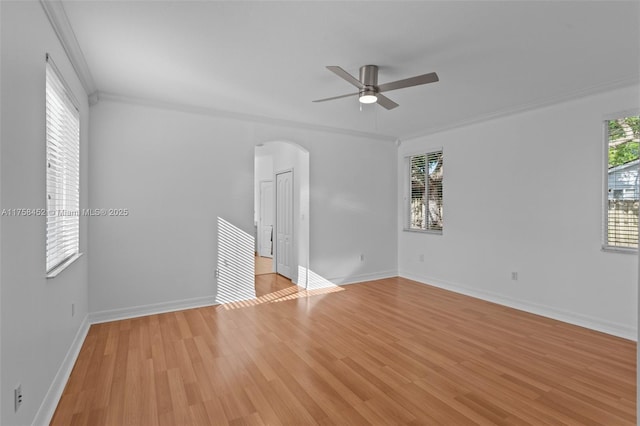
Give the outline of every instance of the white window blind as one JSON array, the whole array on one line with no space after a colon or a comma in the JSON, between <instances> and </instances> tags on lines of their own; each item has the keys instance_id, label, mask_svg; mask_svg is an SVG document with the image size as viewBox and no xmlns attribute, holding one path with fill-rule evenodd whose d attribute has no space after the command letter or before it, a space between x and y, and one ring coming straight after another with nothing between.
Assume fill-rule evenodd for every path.
<instances>
[{"instance_id":1,"label":"white window blind","mask_svg":"<svg viewBox=\"0 0 640 426\"><path fill-rule=\"evenodd\" d=\"M604 249L629 250L636 250L638 246L638 209L640 201L639 184L639 116L629 116L605 121L605 142L607 151L606 160L606 181L604 221Z\"/></svg>"},{"instance_id":2,"label":"white window blind","mask_svg":"<svg viewBox=\"0 0 640 426\"><path fill-rule=\"evenodd\" d=\"M47 54L46 73L46 168L47 214L46 227L46 270L48 274L60 267L79 253L79 112L72 98L50 57Z\"/></svg>"},{"instance_id":3,"label":"white window blind","mask_svg":"<svg viewBox=\"0 0 640 426\"><path fill-rule=\"evenodd\" d=\"M440 150L409 157L409 218L409 230L443 231L443 154Z\"/></svg>"}]
</instances>

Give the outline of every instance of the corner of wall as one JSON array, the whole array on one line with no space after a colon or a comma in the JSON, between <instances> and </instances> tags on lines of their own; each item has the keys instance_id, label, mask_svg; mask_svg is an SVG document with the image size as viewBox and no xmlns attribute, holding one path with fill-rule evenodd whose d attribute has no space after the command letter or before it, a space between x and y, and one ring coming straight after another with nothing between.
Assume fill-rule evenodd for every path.
<instances>
[{"instance_id":1,"label":"corner of wall","mask_svg":"<svg viewBox=\"0 0 640 426\"><path fill-rule=\"evenodd\" d=\"M90 327L88 313L84 318L50 386L34 418L33 425L40 425L49 424L51 421L72 371Z\"/></svg>"}]
</instances>

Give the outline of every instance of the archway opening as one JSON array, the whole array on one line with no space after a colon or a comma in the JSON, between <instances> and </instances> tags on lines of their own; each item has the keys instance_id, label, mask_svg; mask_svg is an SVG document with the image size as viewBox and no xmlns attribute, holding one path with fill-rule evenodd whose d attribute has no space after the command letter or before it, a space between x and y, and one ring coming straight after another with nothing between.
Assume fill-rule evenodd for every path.
<instances>
[{"instance_id":1,"label":"archway opening","mask_svg":"<svg viewBox=\"0 0 640 426\"><path fill-rule=\"evenodd\" d=\"M309 152L298 144L286 141L270 141L255 146L254 167L254 216L256 247L256 282L269 280L279 288L278 281L282 277L301 287L306 288L308 283L309 249Z\"/></svg>"}]
</instances>

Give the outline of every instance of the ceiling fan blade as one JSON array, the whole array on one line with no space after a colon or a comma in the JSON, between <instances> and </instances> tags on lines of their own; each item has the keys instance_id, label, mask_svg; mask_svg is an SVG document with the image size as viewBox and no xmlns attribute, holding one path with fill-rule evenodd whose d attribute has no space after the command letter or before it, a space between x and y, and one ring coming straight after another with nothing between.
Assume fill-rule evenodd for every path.
<instances>
[{"instance_id":1,"label":"ceiling fan blade","mask_svg":"<svg viewBox=\"0 0 640 426\"><path fill-rule=\"evenodd\" d=\"M326 68L333 72L340 77L351 84L360 89L364 88L364 86L358 79L354 77L339 66L327 66Z\"/></svg>"},{"instance_id":2,"label":"ceiling fan blade","mask_svg":"<svg viewBox=\"0 0 640 426\"><path fill-rule=\"evenodd\" d=\"M377 98L377 103L382 106L388 110L390 110L399 106L400 105L396 103L390 99L383 95L379 93L376 94Z\"/></svg>"},{"instance_id":3,"label":"ceiling fan blade","mask_svg":"<svg viewBox=\"0 0 640 426\"><path fill-rule=\"evenodd\" d=\"M415 86L440 81L436 73L432 72L427 74L417 76L405 79L387 83L378 86L378 91L382 92Z\"/></svg>"},{"instance_id":4,"label":"ceiling fan blade","mask_svg":"<svg viewBox=\"0 0 640 426\"><path fill-rule=\"evenodd\" d=\"M348 97L358 95L357 91L356 93L354 93L343 95L327 98L316 100L311 101L313 102L321 102L333 100Z\"/></svg>"}]
</instances>

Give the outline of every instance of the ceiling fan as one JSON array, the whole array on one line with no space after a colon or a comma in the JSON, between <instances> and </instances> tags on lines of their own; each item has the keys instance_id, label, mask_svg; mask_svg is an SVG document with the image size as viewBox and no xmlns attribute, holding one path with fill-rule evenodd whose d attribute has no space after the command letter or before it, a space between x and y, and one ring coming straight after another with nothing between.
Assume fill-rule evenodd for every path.
<instances>
[{"instance_id":1,"label":"ceiling fan","mask_svg":"<svg viewBox=\"0 0 640 426\"><path fill-rule=\"evenodd\" d=\"M359 89L359 92L312 101L315 102L321 102L343 98L351 96L358 95L360 103L368 104L377 103L388 110L398 107L399 105L385 96L381 94L383 92L435 82L439 81L438 75L434 72L378 85L378 66L374 65L363 65L359 71L359 80L338 66L327 66L326 68Z\"/></svg>"}]
</instances>

